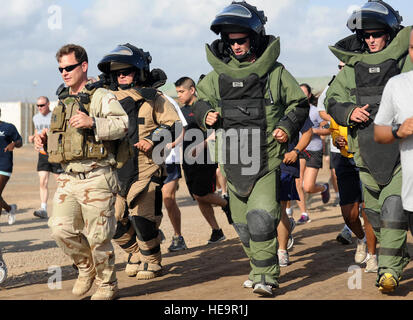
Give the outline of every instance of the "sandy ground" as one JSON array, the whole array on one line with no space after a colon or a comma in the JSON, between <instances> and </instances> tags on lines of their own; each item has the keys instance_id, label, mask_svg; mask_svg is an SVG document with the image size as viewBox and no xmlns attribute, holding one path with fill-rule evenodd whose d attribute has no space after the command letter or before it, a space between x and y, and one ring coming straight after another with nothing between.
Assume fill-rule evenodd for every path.
<instances>
[{"instance_id":1,"label":"sandy ground","mask_svg":"<svg viewBox=\"0 0 413 320\"><path fill-rule=\"evenodd\" d=\"M312 197L309 212L312 223L297 226L294 231L295 245L290 254L290 265L281 269L280 286L273 298L264 298L254 295L251 290L242 288L242 284L251 269L234 230L227 222L225 215L220 208L215 208L217 219L226 236L226 240L218 244L207 245L211 230L201 215L195 202L189 196L184 180L181 180L177 194L178 204L182 212L182 231L189 249L178 253L168 253L167 249L173 233L172 227L165 211L161 227L167 239L162 244L164 275L151 281L141 281L125 276L124 270L127 256L115 244L117 273L119 284L119 300L156 300L168 303L178 300L198 301L207 300L367 300L413 300L413 270L411 262L406 268L399 288L395 293L388 295L380 294L374 284L376 275L364 272L364 266L359 267L354 264L355 244L356 240L353 235L353 244L345 246L335 240L343 225L340 209L329 204L323 206L319 194ZM16 203L18 207L16 223L10 227L7 223L7 216L2 214L0 222L0 244L4 258L9 270L9 276L0 291L0 300L78 300L70 293L77 275L69 260L57 246L51 237L46 221L33 217L33 212L39 205L38 177L36 171L36 154L30 145L15 151L14 173L2 195L9 204ZM319 173L319 181L327 182L330 174L326 168ZM410 254L413 254L412 238L409 232L408 239ZM52 282L60 271L62 276L62 282ZM56 183L51 179L50 190L53 195ZM95 290L91 290L83 299L88 300ZM299 219L299 212L295 207L294 218ZM49 199L49 207L51 213L51 203Z\"/></svg>"}]
</instances>

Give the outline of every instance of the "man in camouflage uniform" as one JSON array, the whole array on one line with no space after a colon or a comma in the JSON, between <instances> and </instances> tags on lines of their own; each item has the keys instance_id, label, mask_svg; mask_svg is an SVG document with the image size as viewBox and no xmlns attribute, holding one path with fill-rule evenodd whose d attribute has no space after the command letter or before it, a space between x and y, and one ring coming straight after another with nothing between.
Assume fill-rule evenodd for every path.
<instances>
[{"instance_id":1,"label":"man in camouflage uniform","mask_svg":"<svg viewBox=\"0 0 413 320\"><path fill-rule=\"evenodd\" d=\"M72 291L74 295L81 296L87 293L96 279L99 287L92 296L92 300L109 300L114 299L118 290L115 269L115 255L111 241L116 229L114 210L115 197L118 190L118 178L114 168L116 165L114 140L120 139L125 136L128 126L128 117L114 95L105 89L94 86L87 78L88 62L87 54L83 47L69 44L62 47L56 55L62 77L67 87L61 86L58 90L59 104L53 111L50 130L45 129L35 137L35 145L38 150L46 145L50 162L61 163L64 171L57 180L58 185L53 201L53 214L48 223L52 231L52 236L66 255L70 256L80 273Z\"/></svg>"},{"instance_id":2,"label":"man in camouflage uniform","mask_svg":"<svg viewBox=\"0 0 413 320\"><path fill-rule=\"evenodd\" d=\"M99 61L98 67L110 80L111 88L129 117L128 141L130 146L134 146L132 158L118 171L121 184L121 189L117 196L115 208L117 221L117 230L113 240L129 255L125 271L128 276L143 280L151 279L161 275L162 271L160 245L162 238L159 228L162 217L162 185L161 158L154 161L152 153L155 147L160 141L159 137L173 131L175 122L179 121L179 117L173 106L165 96L154 88L165 83L166 76L160 69L148 70L151 59L150 54L130 44L126 44L118 46ZM163 79L158 79L161 73Z\"/></svg>"}]
</instances>

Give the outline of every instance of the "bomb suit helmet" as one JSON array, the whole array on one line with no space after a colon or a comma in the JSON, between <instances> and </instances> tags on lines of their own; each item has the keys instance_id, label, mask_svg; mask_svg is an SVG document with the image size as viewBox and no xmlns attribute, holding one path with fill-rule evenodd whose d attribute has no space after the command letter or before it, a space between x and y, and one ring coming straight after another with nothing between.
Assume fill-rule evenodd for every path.
<instances>
[{"instance_id":1,"label":"bomb suit helmet","mask_svg":"<svg viewBox=\"0 0 413 320\"><path fill-rule=\"evenodd\" d=\"M221 39L226 43L228 43L228 33L248 33L251 40L251 50L257 52L261 49L264 44L266 34L264 25L266 24L267 18L263 11L259 11L256 7L251 5L244 1L236 2L238 1L233 1L230 5L226 7L220 12L216 16L212 22L210 28L217 35L221 34Z\"/></svg>"},{"instance_id":2,"label":"bomb suit helmet","mask_svg":"<svg viewBox=\"0 0 413 320\"><path fill-rule=\"evenodd\" d=\"M137 84L143 85L149 80L150 74L150 65L152 58L149 52L147 52L128 43L119 45L114 49L104 56L98 64L98 69L102 72L106 74L111 75L116 71L125 69L132 68L136 69L135 74L134 82ZM114 76L114 81L117 81Z\"/></svg>"},{"instance_id":3,"label":"bomb suit helmet","mask_svg":"<svg viewBox=\"0 0 413 320\"><path fill-rule=\"evenodd\" d=\"M392 40L402 28L401 23L403 19L399 14L399 12L393 9L390 5L383 1L379 0L370 0L362 6L359 10L356 10L352 13L347 22L347 27L353 32L359 34L365 30L370 30L381 29L386 30L389 34Z\"/></svg>"}]
</instances>

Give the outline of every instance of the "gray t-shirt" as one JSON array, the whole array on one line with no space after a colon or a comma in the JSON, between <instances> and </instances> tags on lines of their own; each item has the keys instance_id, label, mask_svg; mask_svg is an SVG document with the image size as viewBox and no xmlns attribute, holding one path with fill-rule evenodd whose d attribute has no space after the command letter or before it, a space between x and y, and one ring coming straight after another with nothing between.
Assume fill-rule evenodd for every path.
<instances>
[{"instance_id":1,"label":"gray t-shirt","mask_svg":"<svg viewBox=\"0 0 413 320\"><path fill-rule=\"evenodd\" d=\"M329 87L330 86L327 86L319 97L317 107L318 112L322 111L326 111L325 105L324 104L326 96L326 93ZM329 139L330 143L330 151L336 153L340 153L340 151L333 143L332 139Z\"/></svg>"},{"instance_id":2,"label":"gray t-shirt","mask_svg":"<svg viewBox=\"0 0 413 320\"><path fill-rule=\"evenodd\" d=\"M320 116L316 106L310 105L309 117L312 123L313 123L313 127L311 128L315 128L319 129L320 127L320 123L325 120L323 120ZM323 145L322 140L320 136L316 134L313 134L311 140L306 149L306 150L311 151L319 151L323 149Z\"/></svg>"},{"instance_id":3,"label":"gray t-shirt","mask_svg":"<svg viewBox=\"0 0 413 320\"><path fill-rule=\"evenodd\" d=\"M387 83L384 90L380 106L377 114L374 123L378 125L390 126L393 124L401 124L408 118L413 117L413 71L410 71L391 78ZM402 173L402 199L404 210L413 211L413 135L412 135L404 139L400 140L399 145L401 159Z\"/></svg>"},{"instance_id":4,"label":"gray t-shirt","mask_svg":"<svg viewBox=\"0 0 413 320\"><path fill-rule=\"evenodd\" d=\"M45 116L40 113L37 113L37 114L33 116L33 121L35 128L39 134L44 128L50 129L50 124L52 112L50 112Z\"/></svg>"}]
</instances>

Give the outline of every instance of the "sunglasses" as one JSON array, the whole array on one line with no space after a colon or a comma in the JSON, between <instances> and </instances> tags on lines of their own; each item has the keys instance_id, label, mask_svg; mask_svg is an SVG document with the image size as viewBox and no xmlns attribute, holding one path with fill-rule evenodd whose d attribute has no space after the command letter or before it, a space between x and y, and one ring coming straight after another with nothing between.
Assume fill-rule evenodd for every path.
<instances>
[{"instance_id":1,"label":"sunglasses","mask_svg":"<svg viewBox=\"0 0 413 320\"><path fill-rule=\"evenodd\" d=\"M245 43L249 38L250 37L242 37L244 38L229 39L228 37L228 42L230 45L234 45L236 43L239 45L241 45Z\"/></svg>"},{"instance_id":2,"label":"sunglasses","mask_svg":"<svg viewBox=\"0 0 413 320\"><path fill-rule=\"evenodd\" d=\"M131 75L130 74L135 71L134 68L127 68L129 69L125 69L116 71L117 78L118 77L122 75L125 76Z\"/></svg>"},{"instance_id":3,"label":"sunglasses","mask_svg":"<svg viewBox=\"0 0 413 320\"><path fill-rule=\"evenodd\" d=\"M37 104L37 107L41 108L42 107L46 106L46 104Z\"/></svg>"},{"instance_id":4,"label":"sunglasses","mask_svg":"<svg viewBox=\"0 0 413 320\"><path fill-rule=\"evenodd\" d=\"M344 68L344 66L342 65L338 65L338 69L340 70Z\"/></svg>"},{"instance_id":5,"label":"sunglasses","mask_svg":"<svg viewBox=\"0 0 413 320\"><path fill-rule=\"evenodd\" d=\"M58 68L61 74L62 72L63 74L63 70L68 71L66 72L70 72L72 71L83 63L83 62L83 61L76 64L64 67L65 68L60 67Z\"/></svg>"},{"instance_id":6,"label":"sunglasses","mask_svg":"<svg viewBox=\"0 0 413 320\"><path fill-rule=\"evenodd\" d=\"M371 36L376 39L377 38L379 38L387 34L385 31L376 31L378 32L368 33L366 32L362 35L364 39L369 39Z\"/></svg>"}]
</instances>

